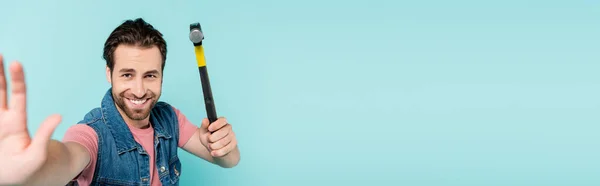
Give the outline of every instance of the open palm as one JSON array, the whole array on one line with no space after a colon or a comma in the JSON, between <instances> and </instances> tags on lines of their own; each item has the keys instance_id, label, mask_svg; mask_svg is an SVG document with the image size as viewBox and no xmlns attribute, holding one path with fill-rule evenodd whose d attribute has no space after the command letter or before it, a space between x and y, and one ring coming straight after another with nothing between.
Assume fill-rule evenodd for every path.
<instances>
[{"instance_id":1,"label":"open palm","mask_svg":"<svg viewBox=\"0 0 600 186\"><path fill-rule=\"evenodd\" d=\"M33 139L30 136L27 127L26 98L26 88L23 69L22 65L17 62L11 63L9 69L12 80L11 83L11 98L9 103L7 99L7 83L4 68L4 64L2 56L0 54L0 165L5 168L0 168L0 185L13 184L18 184L22 183L35 173L43 164L46 160L48 143L54 130L61 120L59 115L53 115L47 118L42 124Z\"/></svg>"}]
</instances>

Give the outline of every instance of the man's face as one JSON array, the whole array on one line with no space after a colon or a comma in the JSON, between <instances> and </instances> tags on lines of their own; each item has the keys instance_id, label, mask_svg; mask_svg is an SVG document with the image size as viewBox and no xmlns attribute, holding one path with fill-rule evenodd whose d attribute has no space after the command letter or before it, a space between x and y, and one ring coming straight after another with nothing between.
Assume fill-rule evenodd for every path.
<instances>
[{"instance_id":1,"label":"man's face","mask_svg":"<svg viewBox=\"0 0 600 186\"><path fill-rule=\"evenodd\" d=\"M119 110L132 120L143 120L148 118L151 110L158 100L161 94L162 78L162 57L158 47L145 48L127 45L119 45L114 52L114 66L112 74L107 66L107 79L112 85L112 92L113 98Z\"/></svg>"}]
</instances>

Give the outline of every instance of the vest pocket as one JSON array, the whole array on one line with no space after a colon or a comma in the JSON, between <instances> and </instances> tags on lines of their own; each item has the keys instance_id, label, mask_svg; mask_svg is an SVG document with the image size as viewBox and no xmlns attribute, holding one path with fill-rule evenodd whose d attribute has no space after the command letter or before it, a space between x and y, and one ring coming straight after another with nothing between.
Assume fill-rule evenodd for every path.
<instances>
[{"instance_id":1,"label":"vest pocket","mask_svg":"<svg viewBox=\"0 0 600 186\"><path fill-rule=\"evenodd\" d=\"M170 168L169 175L170 179L172 184L177 184L179 180L179 178L181 174L181 163L178 157L179 156L174 156L169 162L169 170Z\"/></svg>"}]
</instances>

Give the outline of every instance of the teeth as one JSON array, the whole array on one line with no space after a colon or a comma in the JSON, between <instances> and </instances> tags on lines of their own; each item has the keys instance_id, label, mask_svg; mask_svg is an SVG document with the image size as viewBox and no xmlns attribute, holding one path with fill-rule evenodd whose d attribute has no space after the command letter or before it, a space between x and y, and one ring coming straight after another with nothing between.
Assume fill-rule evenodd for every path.
<instances>
[{"instance_id":1,"label":"teeth","mask_svg":"<svg viewBox=\"0 0 600 186\"><path fill-rule=\"evenodd\" d=\"M131 102L137 105L140 105L146 102L148 100L146 99L142 100L138 99L136 100L132 100L130 99Z\"/></svg>"}]
</instances>

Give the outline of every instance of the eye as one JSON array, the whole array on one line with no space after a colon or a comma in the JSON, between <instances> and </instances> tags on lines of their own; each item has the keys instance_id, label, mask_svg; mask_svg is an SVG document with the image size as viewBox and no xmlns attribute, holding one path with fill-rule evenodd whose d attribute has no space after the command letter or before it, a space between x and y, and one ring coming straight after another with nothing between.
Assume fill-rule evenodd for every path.
<instances>
[{"instance_id":1,"label":"eye","mask_svg":"<svg viewBox=\"0 0 600 186\"><path fill-rule=\"evenodd\" d=\"M127 78L131 77L132 75L128 73L124 74L123 74L120 76Z\"/></svg>"},{"instance_id":2,"label":"eye","mask_svg":"<svg viewBox=\"0 0 600 186\"><path fill-rule=\"evenodd\" d=\"M146 77L152 78L156 78L156 75L149 74L151 75L146 75Z\"/></svg>"}]
</instances>

